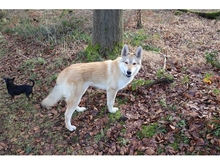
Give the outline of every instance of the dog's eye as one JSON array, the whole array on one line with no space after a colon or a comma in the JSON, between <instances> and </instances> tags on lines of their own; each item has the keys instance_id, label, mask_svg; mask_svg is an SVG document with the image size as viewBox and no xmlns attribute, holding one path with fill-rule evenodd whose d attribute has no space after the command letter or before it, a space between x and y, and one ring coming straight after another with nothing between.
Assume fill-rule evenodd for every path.
<instances>
[{"instance_id":1,"label":"dog's eye","mask_svg":"<svg viewBox=\"0 0 220 165\"><path fill-rule=\"evenodd\" d=\"M136 65L136 63L133 63L133 65Z\"/></svg>"},{"instance_id":2,"label":"dog's eye","mask_svg":"<svg viewBox=\"0 0 220 165\"><path fill-rule=\"evenodd\" d=\"M128 64L127 60L125 63L126 64Z\"/></svg>"}]
</instances>

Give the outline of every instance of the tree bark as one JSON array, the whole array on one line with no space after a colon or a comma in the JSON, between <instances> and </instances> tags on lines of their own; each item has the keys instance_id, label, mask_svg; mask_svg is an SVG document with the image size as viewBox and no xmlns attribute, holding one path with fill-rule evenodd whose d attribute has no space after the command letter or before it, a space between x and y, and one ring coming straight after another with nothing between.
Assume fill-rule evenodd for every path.
<instances>
[{"instance_id":1,"label":"tree bark","mask_svg":"<svg viewBox=\"0 0 220 165\"><path fill-rule=\"evenodd\" d=\"M115 46L121 46L123 43L123 11L121 10L94 10L93 13L93 20L92 39L92 46L96 46L98 45L100 46L99 51L99 53L105 56L114 51Z\"/></svg>"},{"instance_id":2,"label":"tree bark","mask_svg":"<svg viewBox=\"0 0 220 165\"><path fill-rule=\"evenodd\" d=\"M137 10L137 29L138 29L142 28L142 24L141 17L142 11L141 10Z\"/></svg>"}]
</instances>

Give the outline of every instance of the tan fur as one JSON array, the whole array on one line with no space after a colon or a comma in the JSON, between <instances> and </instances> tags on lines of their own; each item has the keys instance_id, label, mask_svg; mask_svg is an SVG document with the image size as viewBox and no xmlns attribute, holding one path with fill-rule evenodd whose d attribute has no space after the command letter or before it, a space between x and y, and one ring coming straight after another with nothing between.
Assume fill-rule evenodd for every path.
<instances>
[{"instance_id":1,"label":"tan fur","mask_svg":"<svg viewBox=\"0 0 220 165\"><path fill-rule=\"evenodd\" d=\"M121 56L114 60L110 60L102 62L80 63L71 65L63 70L58 76L56 83L56 85L52 91L41 103L42 107L50 107L56 104L60 99L64 97L67 104L67 108L65 114L65 124L67 129L71 131L75 130L77 128L73 125L71 125L71 118L74 111L76 110L80 112L85 110L85 107L77 107L80 102L81 98L89 86L92 86L103 89L107 91L107 103L108 109L110 113L115 113L119 108L113 107L118 90L124 88L127 84L131 82L140 69L141 65L142 52L142 48L140 47L136 50L136 54L130 56L127 45L124 45Z\"/></svg>"}]
</instances>

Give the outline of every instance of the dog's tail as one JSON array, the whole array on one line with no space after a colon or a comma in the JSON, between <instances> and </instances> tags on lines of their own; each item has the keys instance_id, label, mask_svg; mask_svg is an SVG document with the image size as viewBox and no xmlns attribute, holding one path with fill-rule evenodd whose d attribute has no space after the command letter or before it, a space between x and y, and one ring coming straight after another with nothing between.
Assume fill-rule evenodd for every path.
<instances>
[{"instance_id":1,"label":"dog's tail","mask_svg":"<svg viewBox=\"0 0 220 165\"><path fill-rule=\"evenodd\" d=\"M32 86L33 88L35 84L34 80L30 79L27 79L32 82Z\"/></svg>"},{"instance_id":2,"label":"dog's tail","mask_svg":"<svg viewBox=\"0 0 220 165\"><path fill-rule=\"evenodd\" d=\"M48 108L54 106L61 98L62 100L63 95L63 91L61 85L57 84L56 85L50 93L41 103L41 107L44 108Z\"/></svg>"}]
</instances>

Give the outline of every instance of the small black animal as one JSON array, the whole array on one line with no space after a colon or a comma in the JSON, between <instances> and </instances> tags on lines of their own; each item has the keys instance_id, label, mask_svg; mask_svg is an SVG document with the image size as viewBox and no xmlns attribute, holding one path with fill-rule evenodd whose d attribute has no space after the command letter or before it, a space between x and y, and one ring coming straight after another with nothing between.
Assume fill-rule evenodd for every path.
<instances>
[{"instance_id":1,"label":"small black animal","mask_svg":"<svg viewBox=\"0 0 220 165\"><path fill-rule=\"evenodd\" d=\"M35 84L34 80L28 79L34 84L30 85L25 85L27 84L22 85L18 85L14 84L14 79L16 78L3 78L4 82L5 81L7 88L8 92L11 96L11 100L13 100L15 95L19 95L23 93L25 93L25 94L28 99L29 102L30 98L29 95L32 94L33 96L32 89L33 88Z\"/></svg>"}]
</instances>

